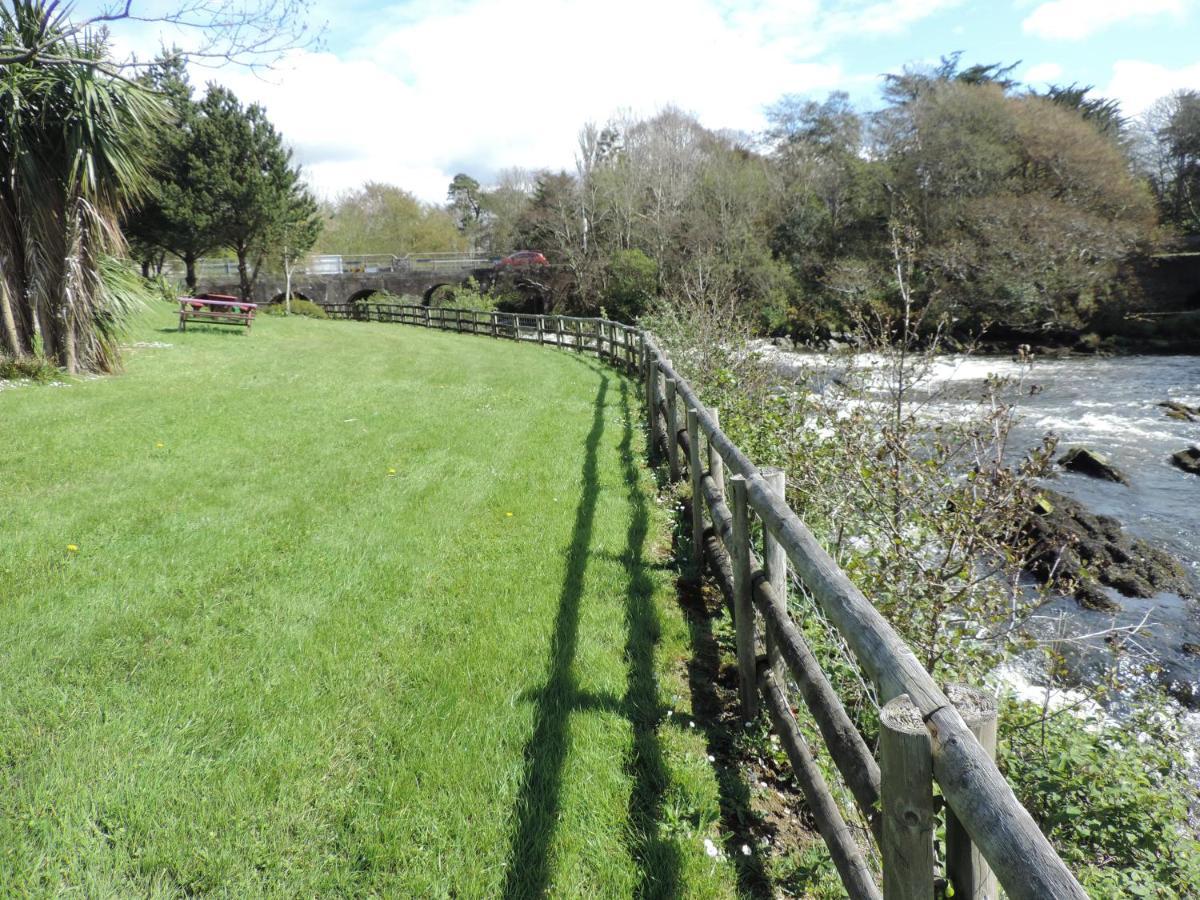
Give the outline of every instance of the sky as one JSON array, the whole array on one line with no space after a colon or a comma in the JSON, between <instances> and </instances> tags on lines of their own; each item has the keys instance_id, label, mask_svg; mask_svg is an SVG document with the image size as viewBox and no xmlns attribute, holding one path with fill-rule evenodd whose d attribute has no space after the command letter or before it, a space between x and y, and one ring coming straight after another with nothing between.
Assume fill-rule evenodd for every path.
<instances>
[{"instance_id":1,"label":"sky","mask_svg":"<svg viewBox=\"0 0 1200 900\"><path fill-rule=\"evenodd\" d=\"M426 202L441 203L454 173L466 172L486 185L505 167L572 169L579 128L625 110L648 115L670 103L692 113L708 128L755 132L765 126L764 109L787 93L822 99L832 90L846 90L863 109L877 106L882 74L934 63L943 55L961 50L963 63L1020 62L1013 75L1030 86L1079 83L1120 101L1127 115L1137 115L1158 97L1178 88L1200 88L1200 0L601 0L412 0L400 3L315 0L309 21L324 28L321 46L291 51L265 73L232 66L192 69L193 84L220 81L246 102L259 102L288 141L316 194L331 198L371 180L397 184ZM155 24L123 22L111 27L117 51L151 55L164 36ZM146 12L171 0L134 0ZM165 36L186 46L187 37Z\"/></svg>"}]
</instances>

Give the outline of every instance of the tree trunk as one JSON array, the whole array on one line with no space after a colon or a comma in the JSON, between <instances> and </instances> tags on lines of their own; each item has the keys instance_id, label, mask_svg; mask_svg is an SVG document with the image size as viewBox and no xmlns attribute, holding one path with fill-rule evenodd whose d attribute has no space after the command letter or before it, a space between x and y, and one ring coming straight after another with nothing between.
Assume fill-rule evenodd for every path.
<instances>
[{"instance_id":1,"label":"tree trunk","mask_svg":"<svg viewBox=\"0 0 1200 900\"><path fill-rule=\"evenodd\" d=\"M285 283L285 293L284 297L285 307L285 314L291 315L291 282L293 266L288 257L287 249L285 246L284 251Z\"/></svg>"},{"instance_id":2,"label":"tree trunk","mask_svg":"<svg viewBox=\"0 0 1200 900\"><path fill-rule=\"evenodd\" d=\"M150 262L149 258L143 258L141 261L141 274L144 279L149 279L150 275Z\"/></svg>"},{"instance_id":3,"label":"tree trunk","mask_svg":"<svg viewBox=\"0 0 1200 900\"><path fill-rule=\"evenodd\" d=\"M247 247L240 245L236 248L238 262L239 284L240 299L245 302L250 302L254 279L247 259L249 251Z\"/></svg>"},{"instance_id":4,"label":"tree trunk","mask_svg":"<svg viewBox=\"0 0 1200 900\"><path fill-rule=\"evenodd\" d=\"M76 374L78 370L78 361L74 315L68 313L64 318L64 348L65 364L68 374Z\"/></svg>"},{"instance_id":5,"label":"tree trunk","mask_svg":"<svg viewBox=\"0 0 1200 900\"><path fill-rule=\"evenodd\" d=\"M189 292L194 294L197 282L196 275L196 255L193 253L186 253L183 258L185 263L186 271L186 285Z\"/></svg>"},{"instance_id":6,"label":"tree trunk","mask_svg":"<svg viewBox=\"0 0 1200 900\"><path fill-rule=\"evenodd\" d=\"M15 357L23 355L23 350L21 338L12 309L7 282L0 276L0 329L3 333L4 343L10 353Z\"/></svg>"}]
</instances>

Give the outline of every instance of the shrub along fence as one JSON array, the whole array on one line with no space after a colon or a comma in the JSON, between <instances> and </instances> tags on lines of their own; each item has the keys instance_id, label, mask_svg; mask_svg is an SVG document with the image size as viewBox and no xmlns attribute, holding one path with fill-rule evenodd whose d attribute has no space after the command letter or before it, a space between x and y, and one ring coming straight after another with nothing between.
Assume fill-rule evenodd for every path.
<instances>
[{"instance_id":1,"label":"shrub along fence","mask_svg":"<svg viewBox=\"0 0 1200 900\"><path fill-rule=\"evenodd\" d=\"M940 812L945 814L945 874L956 898L995 898L998 882L1012 898L1086 898L1084 891L1018 800L995 765L996 705L993 698L965 685L938 686L901 638L831 558L784 499L785 472L759 469L720 429L718 410L704 406L648 331L603 319L371 303L326 305L330 317L408 324L550 345L594 354L640 376L644 386L653 454L665 453L672 480L688 475L691 484L693 541L730 604L735 628L740 701L748 720L763 707L769 716L848 894L855 898L932 898L939 887L933 840ZM788 610L789 567L845 641L883 702L878 760L858 731ZM866 822L881 859L882 893L794 718L790 698L794 682L837 769ZM753 546L753 519L761 523L761 546ZM933 784L937 783L944 803L935 803Z\"/></svg>"}]
</instances>

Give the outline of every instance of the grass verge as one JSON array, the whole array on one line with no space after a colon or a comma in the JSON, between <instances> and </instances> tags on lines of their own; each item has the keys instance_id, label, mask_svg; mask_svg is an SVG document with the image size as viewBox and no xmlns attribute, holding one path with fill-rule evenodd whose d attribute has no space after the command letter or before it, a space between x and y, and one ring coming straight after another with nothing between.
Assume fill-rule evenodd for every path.
<instances>
[{"instance_id":1,"label":"grass verge","mask_svg":"<svg viewBox=\"0 0 1200 900\"><path fill-rule=\"evenodd\" d=\"M165 304L139 321L124 376L0 393L6 448L0 480L0 884L11 893L168 896L206 892L228 896L368 895L413 896L729 896L736 881L728 858L706 852L705 837L718 843L719 793L678 664L689 655L687 626L674 601L671 568L662 561L670 528L642 459L636 387L611 370L567 353L394 326L272 318L259 320L252 334L202 327L177 335Z\"/></svg>"}]
</instances>

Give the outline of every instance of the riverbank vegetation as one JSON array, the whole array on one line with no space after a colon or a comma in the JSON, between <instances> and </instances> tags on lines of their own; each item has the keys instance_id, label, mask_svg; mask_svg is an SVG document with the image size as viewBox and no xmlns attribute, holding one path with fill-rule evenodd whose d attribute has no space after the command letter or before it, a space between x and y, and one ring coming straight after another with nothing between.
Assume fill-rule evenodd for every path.
<instances>
[{"instance_id":1,"label":"riverbank vegetation","mask_svg":"<svg viewBox=\"0 0 1200 900\"><path fill-rule=\"evenodd\" d=\"M1178 724L1178 712L1153 685L1137 681L1137 666L1154 665L1137 651L1137 628L1113 627L1087 639L1110 650L1110 664L1082 679L1066 663L1075 638L1050 626L1042 609L1050 594L1023 575L1038 548L1024 525L1041 496L1039 481L1054 457L1052 439L1014 464L1008 443L1017 400L1029 387L1020 380L990 379L977 397L948 399L930 376L938 348L921 346L913 320L862 324L861 333L876 335L866 353L845 351L788 371L785 386L774 362L751 349L752 328L730 306L661 304L645 318L681 372L720 413L722 429L759 464L781 466L788 474L788 500L840 565L896 628L939 683L983 684L1004 698L998 757L1016 792L1093 895L1184 897L1200 875L1188 732ZM841 641L798 581L792 594L795 616L865 735L877 734L878 701ZM1031 672L1038 689L1017 678L1019 695L1009 673ZM894 289L903 297L907 285L900 279Z\"/></svg>"}]
</instances>

